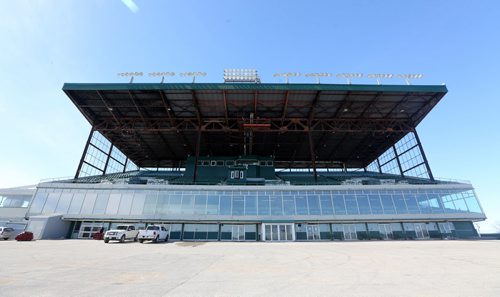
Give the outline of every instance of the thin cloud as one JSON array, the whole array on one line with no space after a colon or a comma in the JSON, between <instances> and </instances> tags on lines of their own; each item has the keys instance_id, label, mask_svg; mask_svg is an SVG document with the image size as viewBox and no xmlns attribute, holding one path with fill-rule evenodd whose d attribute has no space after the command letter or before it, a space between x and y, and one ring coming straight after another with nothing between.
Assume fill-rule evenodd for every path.
<instances>
[{"instance_id":1,"label":"thin cloud","mask_svg":"<svg viewBox=\"0 0 500 297\"><path fill-rule=\"evenodd\" d=\"M139 9L139 7L135 4L134 0L122 0L122 2L128 9L134 13L137 13Z\"/></svg>"}]
</instances>

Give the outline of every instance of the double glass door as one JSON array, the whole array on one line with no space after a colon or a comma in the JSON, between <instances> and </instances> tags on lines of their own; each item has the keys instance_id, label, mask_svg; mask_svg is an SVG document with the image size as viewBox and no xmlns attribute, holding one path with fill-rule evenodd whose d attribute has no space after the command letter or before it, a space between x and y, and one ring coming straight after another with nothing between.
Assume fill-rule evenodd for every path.
<instances>
[{"instance_id":1,"label":"double glass door","mask_svg":"<svg viewBox=\"0 0 500 297\"><path fill-rule=\"evenodd\" d=\"M265 224L264 230L265 236L265 240L268 241L292 241L293 239L293 224Z\"/></svg>"},{"instance_id":2,"label":"double glass door","mask_svg":"<svg viewBox=\"0 0 500 297\"><path fill-rule=\"evenodd\" d=\"M320 236L319 225L315 224L310 224L312 225L307 225L307 240L320 240Z\"/></svg>"},{"instance_id":3,"label":"double glass door","mask_svg":"<svg viewBox=\"0 0 500 297\"><path fill-rule=\"evenodd\" d=\"M379 229L380 235L382 239L390 239L393 237L392 233L392 229L390 224L379 224Z\"/></svg>"},{"instance_id":4,"label":"double glass door","mask_svg":"<svg viewBox=\"0 0 500 297\"><path fill-rule=\"evenodd\" d=\"M415 223L414 226L415 226L416 238L419 239L428 239L429 237L429 233L427 227L425 223Z\"/></svg>"},{"instance_id":5,"label":"double glass door","mask_svg":"<svg viewBox=\"0 0 500 297\"><path fill-rule=\"evenodd\" d=\"M356 240L357 238L356 225L354 224L344 224L343 226L344 240Z\"/></svg>"},{"instance_id":6,"label":"double glass door","mask_svg":"<svg viewBox=\"0 0 500 297\"><path fill-rule=\"evenodd\" d=\"M245 226L243 225L232 225L232 240L235 241L244 241L245 239Z\"/></svg>"},{"instance_id":7,"label":"double glass door","mask_svg":"<svg viewBox=\"0 0 500 297\"><path fill-rule=\"evenodd\" d=\"M96 233L100 231L103 227L103 223L102 222L98 223L84 222L81 225L78 235L78 238L85 239L91 239L94 233Z\"/></svg>"}]
</instances>

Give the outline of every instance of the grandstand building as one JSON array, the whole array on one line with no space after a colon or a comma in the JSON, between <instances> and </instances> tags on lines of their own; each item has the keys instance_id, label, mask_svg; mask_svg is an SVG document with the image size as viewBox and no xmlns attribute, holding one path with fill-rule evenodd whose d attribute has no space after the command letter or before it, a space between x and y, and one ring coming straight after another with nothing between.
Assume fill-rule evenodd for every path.
<instances>
[{"instance_id":1,"label":"grandstand building","mask_svg":"<svg viewBox=\"0 0 500 297\"><path fill-rule=\"evenodd\" d=\"M290 241L473 238L478 235L472 223L486 218L470 183L436 178L432 172L416 130L417 126L448 91L445 86L399 85L279 84L231 82L227 83L189 83L65 84L63 90L92 127L74 178L42 182L23 196L18 217L27 218L28 228L39 238L89 238L101 228L108 229L122 223L133 223L139 228L154 223L167 225L171 240L231 241ZM17 197L4 195L5 201L14 201Z\"/></svg>"}]
</instances>

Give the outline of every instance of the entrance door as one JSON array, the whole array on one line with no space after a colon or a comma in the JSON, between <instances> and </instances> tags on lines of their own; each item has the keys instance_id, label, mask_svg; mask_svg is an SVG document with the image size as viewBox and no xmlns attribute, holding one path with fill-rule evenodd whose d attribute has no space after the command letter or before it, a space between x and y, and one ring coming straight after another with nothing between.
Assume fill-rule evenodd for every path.
<instances>
[{"instance_id":1,"label":"entrance door","mask_svg":"<svg viewBox=\"0 0 500 297\"><path fill-rule=\"evenodd\" d=\"M266 241L292 241L293 239L293 224L265 224L264 227L265 236L264 237Z\"/></svg>"},{"instance_id":2,"label":"entrance door","mask_svg":"<svg viewBox=\"0 0 500 297\"><path fill-rule=\"evenodd\" d=\"M355 224L345 224L343 225L344 239L347 240L355 240L357 239L356 226Z\"/></svg>"},{"instance_id":3,"label":"entrance door","mask_svg":"<svg viewBox=\"0 0 500 297\"><path fill-rule=\"evenodd\" d=\"M382 239L392 239L392 229L390 225L391 224L379 224L379 228L380 234Z\"/></svg>"},{"instance_id":4,"label":"entrance door","mask_svg":"<svg viewBox=\"0 0 500 297\"><path fill-rule=\"evenodd\" d=\"M429 235L426 224L422 223L416 223L414 224L415 226L416 238L419 239L428 239L429 237Z\"/></svg>"},{"instance_id":5,"label":"entrance door","mask_svg":"<svg viewBox=\"0 0 500 297\"><path fill-rule=\"evenodd\" d=\"M320 240L320 238L319 225L315 224L308 224L307 227L307 240Z\"/></svg>"},{"instance_id":6,"label":"entrance door","mask_svg":"<svg viewBox=\"0 0 500 297\"><path fill-rule=\"evenodd\" d=\"M78 238L83 238L87 239L92 238L93 234L99 232L103 226L103 222L95 223L87 222L83 222L81 225L78 235Z\"/></svg>"},{"instance_id":7,"label":"entrance door","mask_svg":"<svg viewBox=\"0 0 500 297\"><path fill-rule=\"evenodd\" d=\"M233 225L232 228L232 240L235 241L244 241L245 239L245 234L244 225Z\"/></svg>"}]
</instances>

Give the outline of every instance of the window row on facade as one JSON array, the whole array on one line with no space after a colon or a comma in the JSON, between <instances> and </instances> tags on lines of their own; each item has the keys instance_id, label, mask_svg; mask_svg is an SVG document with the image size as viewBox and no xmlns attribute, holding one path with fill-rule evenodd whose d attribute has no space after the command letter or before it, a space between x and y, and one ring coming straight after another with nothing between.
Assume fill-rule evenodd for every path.
<instances>
[{"instance_id":1,"label":"window row on facade","mask_svg":"<svg viewBox=\"0 0 500 297\"><path fill-rule=\"evenodd\" d=\"M27 208L32 197L31 195L14 195L10 194L8 195L4 195L0 194L0 208Z\"/></svg>"},{"instance_id":2,"label":"window row on facade","mask_svg":"<svg viewBox=\"0 0 500 297\"><path fill-rule=\"evenodd\" d=\"M70 191L66 190L46 191L42 189L37 192L30 209L30 214L48 214L52 213L92 215L203 215L242 216L344 215L410 214L455 213L482 213L473 191L468 189L451 193L446 192L441 194L429 193L412 194L408 193L392 194L340 194L320 195L316 194L302 195L264 195L260 194L256 196L203 194L177 194L166 191L150 191L138 190L108 191L82 190Z\"/></svg>"},{"instance_id":3,"label":"window row on facade","mask_svg":"<svg viewBox=\"0 0 500 297\"><path fill-rule=\"evenodd\" d=\"M259 240L272 241L289 241L293 240L306 241L333 240L363 240L420 239L469 238L477 236L471 222L391 222L369 223L309 223L229 224L214 224L170 223L166 224L159 222L154 224L160 224L168 230L170 240L233 241L255 241ZM80 222L73 222L71 238L91 238L94 233L115 228L121 223L111 222ZM126 223L134 224L137 229L145 229L149 223Z\"/></svg>"}]
</instances>

